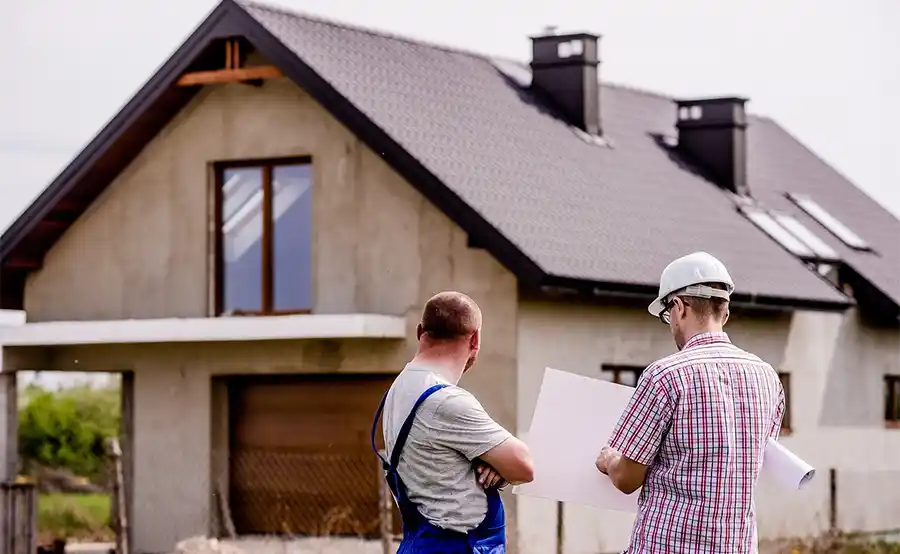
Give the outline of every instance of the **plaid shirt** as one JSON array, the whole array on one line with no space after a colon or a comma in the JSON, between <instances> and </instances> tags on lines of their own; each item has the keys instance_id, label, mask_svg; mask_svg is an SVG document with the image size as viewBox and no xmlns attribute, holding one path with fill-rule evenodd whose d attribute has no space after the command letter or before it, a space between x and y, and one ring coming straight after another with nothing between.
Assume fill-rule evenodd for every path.
<instances>
[{"instance_id":1,"label":"plaid shirt","mask_svg":"<svg viewBox=\"0 0 900 554\"><path fill-rule=\"evenodd\" d=\"M702 333L690 339L682 350L649 366L642 374L632 398L612 434L609 445L626 457L649 467L638 503L639 507L632 533L628 554L743 554L757 552L755 491L767 438L778 438L785 404L784 390L776 373L770 365L733 345L725 333Z\"/></svg>"}]
</instances>

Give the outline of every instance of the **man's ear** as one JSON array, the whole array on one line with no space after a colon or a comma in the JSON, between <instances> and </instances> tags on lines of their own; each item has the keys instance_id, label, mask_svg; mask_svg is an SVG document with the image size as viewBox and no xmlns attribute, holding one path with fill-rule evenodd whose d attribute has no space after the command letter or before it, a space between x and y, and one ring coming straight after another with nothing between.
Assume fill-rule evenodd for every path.
<instances>
[{"instance_id":1,"label":"man's ear","mask_svg":"<svg viewBox=\"0 0 900 554\"><path fill-rule=\"evenodd\" d=\"M470 339L470 346L472 350L478 350L480 347L480 339L481 333L479 328L472 335Z\"/></svg>"},{"instance_id":2,"label":"man's ear","mask_svg":"<svg viewBox=\"0 0 900 554\"><path fill-rule=\"evenodd\" d=\"M424 331L423 327L421 323L419 323L416 330L417 336L417 340L421 340L422 334L423 336Z\"/></svg>"}]
</instances>

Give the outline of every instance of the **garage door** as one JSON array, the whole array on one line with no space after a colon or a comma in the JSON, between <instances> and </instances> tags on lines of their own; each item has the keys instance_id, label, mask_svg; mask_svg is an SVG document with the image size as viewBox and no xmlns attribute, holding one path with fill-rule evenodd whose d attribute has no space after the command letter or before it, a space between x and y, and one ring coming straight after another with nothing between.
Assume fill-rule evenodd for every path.
<instances>
[{"instance_id":1,"label":"garage door","mask_svg":"<svg viewBox=\"0 0 900 554\"><path fill-rule=\"evenodd\" d=\"M369 438L371 419L381 397L392 381L392 376L330 376L326 377L240 378L229 383L229 407L231 422L230 504L236 531L241 534L346 535L375 537L379 530L378 487L380 476L377 459L371 451Z\"/></svg>"}]
</instances>

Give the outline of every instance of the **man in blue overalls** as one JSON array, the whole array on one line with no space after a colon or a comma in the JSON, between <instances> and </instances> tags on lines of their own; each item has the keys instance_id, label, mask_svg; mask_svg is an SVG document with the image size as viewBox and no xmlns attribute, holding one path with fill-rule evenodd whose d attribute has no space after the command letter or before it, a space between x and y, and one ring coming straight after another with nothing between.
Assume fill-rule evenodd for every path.
<instances>
[{"instance_id":1,"label":"man in blue overalls","mask_svg":"<svg viewBox=\"0 0 900 554\"><path fill-rule=\"evenodd\" d=\"M491 418L473 395L456 385L462 375L472 367L480 349L482 313L472 298L457 292L442 292L428 301L417 329L419 344L417 355L397 377L378 408L372 430L373 449L378 421L384 412L384 438L388 459L382 458L387 481L398 505L403 525L403 538L397 554L430 553L455 554L459 553L502 554L506 552L505 517L499 489L507 483L516 484L531 481L533 474L531 457L527 447Z\"/></svg>"}]
</instances>

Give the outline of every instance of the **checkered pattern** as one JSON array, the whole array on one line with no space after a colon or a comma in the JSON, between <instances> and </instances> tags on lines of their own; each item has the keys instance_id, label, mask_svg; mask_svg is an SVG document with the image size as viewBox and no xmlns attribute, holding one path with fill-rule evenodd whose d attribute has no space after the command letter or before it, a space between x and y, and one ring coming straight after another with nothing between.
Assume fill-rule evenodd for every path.
<instances>
[{"instance_id":1,"label":"checkered pattern","mask_svg":"<svg viewBox=\"0 0 900 554\"><path fill-rule=\"evenodd\" d=\"M639 511L633 529L629 554L731 554L757 552L755 490L767 438L778 437L785 405L784 389L771 365L732 345L726 333L703 333L692 338L681 351L648 367L641 376L634 394L611 437L610 446L625 456L650 467L639 500Z\"/></svg>"}]
</instances>

